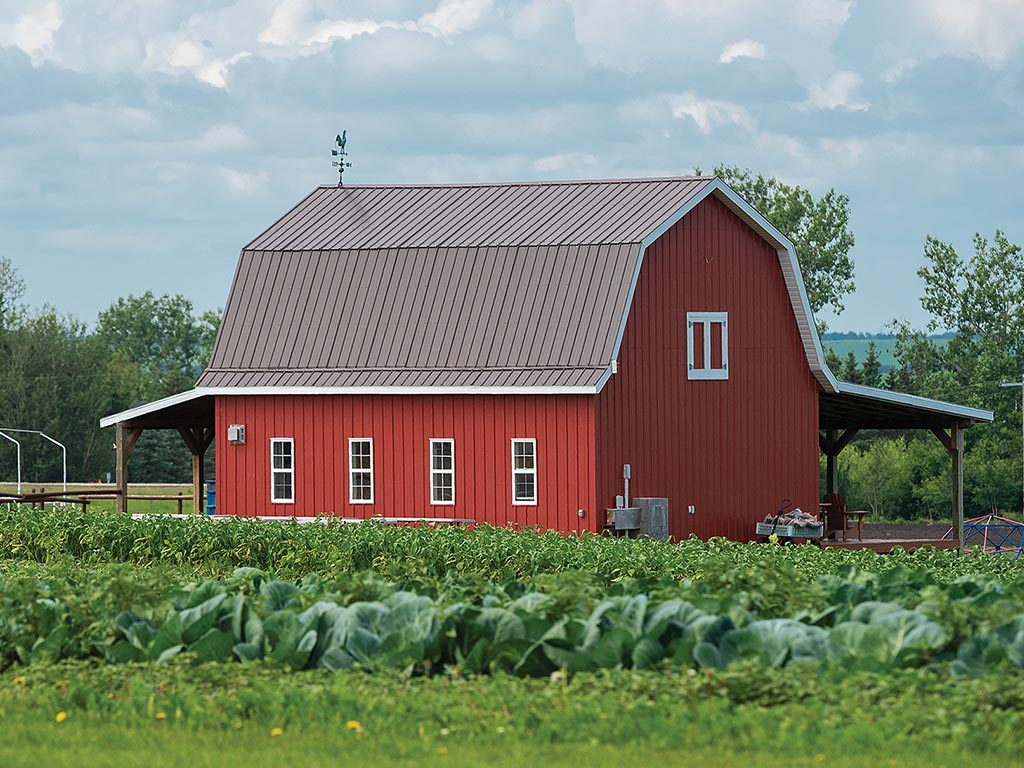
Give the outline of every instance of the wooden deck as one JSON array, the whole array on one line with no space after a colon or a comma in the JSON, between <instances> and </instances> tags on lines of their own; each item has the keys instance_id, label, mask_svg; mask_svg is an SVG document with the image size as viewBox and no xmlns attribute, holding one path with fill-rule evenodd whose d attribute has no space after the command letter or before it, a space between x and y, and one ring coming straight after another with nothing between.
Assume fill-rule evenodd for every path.
<instances>
[{"instance_id":1,"label":"wooden deck","mask_svg":"<svg viewBox=\"0 0 1024 768\"><path fill-rule=\"evenodd\" d=\"M956 541L951 539L867 539L859 540L855 539L835 541L830 540L821 542L822 548L857 550L866 549L879 553L891 553L894 548L898 546L907 551L925 548L930 548L946 550L956 550Z\"/></svg>"}]
</instances>

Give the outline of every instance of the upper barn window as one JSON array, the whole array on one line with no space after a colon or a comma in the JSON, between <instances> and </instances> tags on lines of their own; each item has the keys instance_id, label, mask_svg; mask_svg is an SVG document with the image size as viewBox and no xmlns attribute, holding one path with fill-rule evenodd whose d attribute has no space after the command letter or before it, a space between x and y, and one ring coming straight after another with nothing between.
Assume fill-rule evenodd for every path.
<instances>
[{"instance_id":1,"label":"upper barn window","mask_svg":"<svg viewBox=\"0 0 1024 768\"><path fill-rule=\"evenodd\" d=\"M689 379L728 379L728 312L687 312L687 359Z\"/></svg>"}]
</instances>

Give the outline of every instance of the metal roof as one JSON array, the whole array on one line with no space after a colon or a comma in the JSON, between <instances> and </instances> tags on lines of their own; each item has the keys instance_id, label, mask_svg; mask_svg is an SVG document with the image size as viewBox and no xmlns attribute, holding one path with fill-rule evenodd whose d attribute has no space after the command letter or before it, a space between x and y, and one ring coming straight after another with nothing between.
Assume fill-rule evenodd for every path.
<instances>
[{"instance_id":1,"label":"metal roof","mask_svg":"<svg viewBox=\"0 0 1024 768\"><path fill-rule=\"evenodd\" d=\"M598 392L610 376L646 248L710 194L715 194L776 247L811 370L826 391L834 391L834 378L825 366L791 242L717 178L677 178L500 184L319 187L242 250L211 362L197 384L208 388L277 387L318 392L347 390L416 391Z\"/></svg>"},{"instance_id":2,"label":"metal roof","mask_svg":"<svg viewBox=\"0 0 1024 768\"><path fill-rule=\"evenodd\" d=\"M821 393L819 397L819 426L823 429L924 429L949 427L954 422L967 426L979 422L987 423L994 419L991 411L851 383L839 380L836 393Z\"/></svg>"},{"instance_id":3,"label":"metal roof","mask_svg":"<svg viewBox=\"0 0 1024 768\"><path fill-rule=\"evenodd\" d=\"M447 185L360 186L320 186L246 246L245 250L280 251L345 250L410 248L509 247L639 243L648 233L714 180L705 176L655 179Z\"/></svg>"}]
</instances>

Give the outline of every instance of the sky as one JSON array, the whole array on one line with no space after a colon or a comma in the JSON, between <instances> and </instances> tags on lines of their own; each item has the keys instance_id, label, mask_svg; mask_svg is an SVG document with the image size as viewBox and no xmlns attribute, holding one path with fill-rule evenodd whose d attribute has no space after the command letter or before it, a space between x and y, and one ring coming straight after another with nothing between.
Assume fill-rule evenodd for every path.
<instances>
[{"instance_id":1,"label":"sky","mask_svg":"<svg viewBox=\"0 0 1024 768\"><path fill-rule=\"evenodd\" d=\"M850 196L857 287L841 315L821 315L831 330L879 331L895 318L923 328L928 318L919 303L924 238L931 234L970 254L972 235L1002 229L1013 242L1024 242L1021 178L1024 172L1024 2L1016 0L523 0L0 0L0 256L9 256L27 284L26 302L35 307L47 303L88 323L120 296L181 292L200 311L223 307L240 248L318 184L337 181L329 153L336 133L346 128L351 162L346 183L461 182L684 175L722 163L744 167L821 194L832 189Z\"/></svg>"}]
</instances>

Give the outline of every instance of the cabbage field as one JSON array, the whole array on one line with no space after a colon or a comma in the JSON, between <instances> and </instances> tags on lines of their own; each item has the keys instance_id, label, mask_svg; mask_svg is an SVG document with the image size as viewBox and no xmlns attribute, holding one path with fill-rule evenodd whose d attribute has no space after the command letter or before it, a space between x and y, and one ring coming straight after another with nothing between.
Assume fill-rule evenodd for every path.
<instances>
[{"instance_id":1,"label":"cabbage field","mask_svg":"<svg viewBox=\"0 0 1024 768\"><path fill-rule=\"evenodd\" d=\"M934 551L881 555L720 541L671 543L479 528L475 530L131 518L11 508L0 514L0 765L59 764L73 754L91 756L84 764L125 764L146 743L149 765L203 764L215 742L220 762L312 764L341 750L357 762L475 764L592 762L679 764L680 756L717 765L938 764L969 760L971 765L1004 764L1016 751L1024 710L1024 564L1005 558Z\"/></svg>"}]
</instances>

